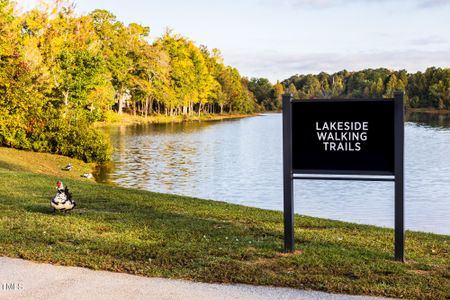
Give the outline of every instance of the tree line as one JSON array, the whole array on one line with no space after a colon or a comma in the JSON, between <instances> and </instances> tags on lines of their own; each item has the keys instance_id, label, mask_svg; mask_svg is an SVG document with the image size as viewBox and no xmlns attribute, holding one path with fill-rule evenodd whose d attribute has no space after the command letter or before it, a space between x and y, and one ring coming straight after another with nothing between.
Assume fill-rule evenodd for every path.
<instances>
[{"instance_id":1,"label":"tree line","mask_svg":"<svg viewBox=\"0 0 450 300\"><path fill-rule=\"evenodd\" d=\"M254 97L248 88L248 80L242 77L236 68L225 65L219 49L210 50L205 46L196 46L194 42L169 30L150 43L149 38L150 28L134 23L126 25L118 20L113 14L105 10L95 10L85 15L77 15L74 11L74 4L61 0L43 4L27 12L19 12L16 4L9 0L0 0L0 145L23 149L56 153L80 158L86 161L103 161L108 159L111 151L109 143L90 126L93 122L106 119L113 114L131 113L145 116L156 113L170 116L209 113L251 113L259 109Z\"/></svg>"},{"instance_id":2,"label":"tree line","mask_svg":"<svg viewBox=\"0 0 450 300\"><path fill-rule=\"evenodd\" d=\"M408 73L404 70L371 69L355 72L342 71L332 74L324 73L293 76L274 85L266 78L243 78L237 69L224 64L220 50L197 45L192 41L169 30L152 42L149 41L150 28L133 22L127 26L106 10L96 10L84 15L76 15L73 3L63 0L45 3L29 11L20 12L14 1L0 0L0 145L22 149L54 153L76 157L88 162L108 160L111 154L109 142L93 128L92 124L97 121L110 119L116 114L128 113L145 116L155 114L188 116L215 113L250 113L267 110L272 111L280 110L282 96L287 90L297 98L391 97L396 90L406 91L407 107L429 107L440 109L450 109L450 68L429 68L424 72Z\"/></svg>"},{"instance_id":3,"label":"tree line","mask_svg":"<svg viewBox=\"0 0 450 300\"><path fill-rule=\"evenodd\" d=\"M345 70L331 74L323 72L317 74L295 75L273 85L266 78L252 78L248 85L251 92L255 95L258 104L269 110L276 110L281 109L281 95L286 91L298 99L331 98L391 98L396 90L405 92L406 106L410 108L428 108L444 110L450 109L450 68L442 68L430 67L424 72L409 73L405 70L395 71L383 68L375 69L370 69L354 72L350 72Z\"/></svg>"}]
</instances>

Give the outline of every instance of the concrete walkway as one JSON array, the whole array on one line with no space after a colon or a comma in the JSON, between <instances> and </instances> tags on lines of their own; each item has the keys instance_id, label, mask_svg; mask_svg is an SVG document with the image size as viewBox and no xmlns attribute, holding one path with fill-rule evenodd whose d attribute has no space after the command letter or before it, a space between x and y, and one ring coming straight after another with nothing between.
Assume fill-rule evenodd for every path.
<instances>
[{"instance_id":1,"label":"concrete walkway","mask_svg":"<svg viewBox=\"0 0 450 300\"><path fill-rule=\"evenodd\" d=\"M307 291L285 288L279 288L244 285L212 284L157 278L150 278L125 274L102 271L95 271L83 268L58 266L47 264L40 264L19 259L0 257L0 299L56 299L60 300L67 299L123 299L127 300L136 299L184 299L204 299L208 300L223 299L253 299L257 300L294 299L347 299L356 300L381 299L383 298L363 297L331 294L319 292Z\"/></svg>"}]
</instances>

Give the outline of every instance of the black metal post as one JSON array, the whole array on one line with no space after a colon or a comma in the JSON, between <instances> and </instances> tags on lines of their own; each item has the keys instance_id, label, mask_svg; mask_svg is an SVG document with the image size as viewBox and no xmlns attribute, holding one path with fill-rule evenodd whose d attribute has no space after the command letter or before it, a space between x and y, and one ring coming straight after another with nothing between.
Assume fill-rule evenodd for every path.
<instances>
[{"instance_id":1,"label":"black metal post","mask_svg":"<svg viewBox=\"0 0 450 300\"><path fill-rule=\"evenodd\" d=\"M284 211L284 248L285 252L294 252L294 221L293 198L293 188L292 165L292 119L291 121L292 116L291 107L292 95L288 93L283 95L283 147L283 185L284 193L283 191Z\"/></svg>"},{"instance_id":2,"label":"black metal post","mask_svg":"<svg viewBox=\"0 0 450 300\"><path fill-rule=\"evenodd\" d=\"M395 129L394 133L395 141L395 260L404 262L404 246L405 242L404 221L404 103L403 99L404 95L403 92L397 92L394 96L395 114L394 118L395 122Z\"/></svg>"}]
</instances>

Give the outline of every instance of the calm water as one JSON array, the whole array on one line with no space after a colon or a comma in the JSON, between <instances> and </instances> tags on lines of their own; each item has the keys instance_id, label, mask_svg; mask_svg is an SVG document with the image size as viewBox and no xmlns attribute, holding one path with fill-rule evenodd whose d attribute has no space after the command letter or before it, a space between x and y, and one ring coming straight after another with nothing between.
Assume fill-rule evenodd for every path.
<instances>
[{"instance_id":1,"label":"calm water","mask_svg":"<svg viewBox=\"0 0 450 300\"><path fill-rule=\"evenodd\" d=\"M126 126L106 129L116 149L113 157L114 163L100 171L99 181L113 182L119 185L160 192L185 195L277 210L282 210L282 185L281 114L268 114L256 117L218 122L202 122L179 124ZM413 230L450 234L450 115L415 114L408 115L406 127L406 164L405 168L406 186L406 228ZM394 215L393 182L295 181L295 211L302 214L361 223L393 227Z\"/></svg>"}]
</instances>

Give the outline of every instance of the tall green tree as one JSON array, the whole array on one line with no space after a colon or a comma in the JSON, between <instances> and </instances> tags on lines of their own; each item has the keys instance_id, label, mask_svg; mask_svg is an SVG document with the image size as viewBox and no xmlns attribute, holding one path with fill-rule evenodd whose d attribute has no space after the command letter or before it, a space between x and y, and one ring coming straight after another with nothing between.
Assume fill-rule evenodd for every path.
<instances>
[{"instance_id":1,"label":"tall green tree","mask_svg":"<svg viewBox=\"0 0 450 300\"><path fill-rule=\"evenodd\" d=\"M130 96L130 87L132 83L133 58L130 54L130 49L129 47L132 42L133 37L132 33L132 29L125 27L123 23L117 20L116 16L105 10L95 10L89 14L93 21L93 25L95 32L98 37L98 42L100 45L100 53L106 63L106 67L110 73L112 86L114 87L115 97L118 113L122 114L125 105Z\"/></svg>"}]
</instances>

